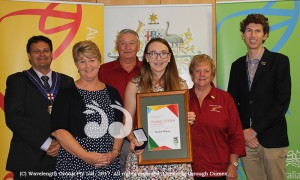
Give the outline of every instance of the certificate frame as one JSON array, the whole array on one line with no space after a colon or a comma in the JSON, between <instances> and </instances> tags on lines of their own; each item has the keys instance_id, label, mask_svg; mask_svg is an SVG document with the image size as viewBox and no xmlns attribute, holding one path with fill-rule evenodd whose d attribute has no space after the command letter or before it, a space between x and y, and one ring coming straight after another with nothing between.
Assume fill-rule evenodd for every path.
<instances>
[{"instance_id":1,"label":"certificate frame","mask_svg":"<svg viewBox=\"0 0 300 180\"><path fill-rule=\"evenodd\" d=\"M138 160L139 165L152 165L161 164L184 163L192 163L192 148L190 126L187 119L187 112L189 112L189 95L188 90L179 90L177 91L162 92L144 93L137 93L137 122L138 128L143 128L145 132L148 137L148 143L143 153L139 155ZM155 109L170 105L176 109L177 109L175 118L176 120L178 115L178 120L173 124L175 128L170 128L175 130L176 135L176 129L179 129L178 139L179 139L180 148L176 149L168 148L163 148L164 146L157 146L154 151L151 148L151 143L157 145L156 141L153 140L149 135L149 130L153 134L155 128L155 136L160 138L159 136L161 131L156 132L156 126L153 126L153 119L149 114L149 108L151 112L153 110L148 107L159 107ZM171 118L166 119L168 120L159 119L161 117L155 116L159 121L161 126L168 129L170 124L166 124L160 122L167 122ZM172 111L166 107L167 113L156 113L159 114L170 114L172 116ZM163 139L170 136L164 136L168 130L163 130L161 137Z\"/></svg>"}]
</instances>

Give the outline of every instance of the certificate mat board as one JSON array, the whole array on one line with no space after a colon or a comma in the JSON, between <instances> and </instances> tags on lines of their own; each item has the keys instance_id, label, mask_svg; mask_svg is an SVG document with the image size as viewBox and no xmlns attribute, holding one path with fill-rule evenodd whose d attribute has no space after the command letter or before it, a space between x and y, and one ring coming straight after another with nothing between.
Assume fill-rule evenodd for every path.
<instances>
[{"instance_id":1,"label":"certificate mat board","mask_svg":"<svg viewBox=\"0 0 300 180\"><path fill-rule=\"evenodd\" d=\"M154 93L143 93L137 94L137 108L138 128L143 128L148 137L149 142L144 151L139 157L139 165L156 164L184 163L188 163L192 162L192 149L190 130L190 126L187 120L187 113L189 110L188 94L188 90L183 90L179 91L162 92ZM148 106L163 106L174 105L178 106L178 112L179 126L178 139L176 139L181 141L180 148L166 149L162 149L154 151L148 148L150 143L153 143L149 137L149 130L151 130L151 126L149 129L148 112ZM166 120L164 114L157 114L156 119L161 123ZM162 133L161 140L166 138ZM168 132L168 129L164 130ZM167 128L165 125L164 128ZM169 121L165 121L167 123Z\"/></svg>"}]
</instances>

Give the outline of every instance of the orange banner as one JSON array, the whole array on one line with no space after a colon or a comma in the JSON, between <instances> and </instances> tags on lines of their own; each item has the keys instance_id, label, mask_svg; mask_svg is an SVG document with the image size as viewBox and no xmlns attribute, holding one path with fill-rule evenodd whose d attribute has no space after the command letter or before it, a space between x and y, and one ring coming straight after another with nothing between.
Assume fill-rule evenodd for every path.
<instances>
[{"instance_id":1,"label":"orange banner","mask_svg":"<svg viewBox=\"0 0 300 180\"><path fill-rule=\"evenodd\" d=\"M2 157L0 165L0 179L12 179L12 174L6 171L5 169L11 136L11 132L7 127L5 123L4 110L4 97L6 85L5 86L6 79L9 75L22 70L28 69L30 65L27 58L26 49L27 40L32 36L37 35L43 35L49 37L53 43L53 52L54 58L51 66L53 70L69 75L76 79L79 77L72 56L72 47L76 42L88 39L94 41L99 47L102 53L104 52L104 27L104 6L101 4L79 4L71 3L65 4L57 3L13 1L0 1L0 89L0 133L1 131L0 142L1 146L0 153Z\"/></svg>"}]
</instances>

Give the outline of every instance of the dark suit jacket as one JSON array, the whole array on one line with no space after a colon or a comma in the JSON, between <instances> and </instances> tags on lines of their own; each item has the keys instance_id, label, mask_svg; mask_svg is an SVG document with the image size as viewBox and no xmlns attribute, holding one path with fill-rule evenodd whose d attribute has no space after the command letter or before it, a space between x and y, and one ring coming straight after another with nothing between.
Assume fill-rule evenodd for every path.
<instances>
[{"instance_id":1,"label":"dark suit jacket","mask_svg":"<svg viewBox=\"0 0 300 180\"><path fill-rule=\"evenodd\" d=\"M43 144L51 134L50 116L47 110L50 103L48 99L44 97L37 87L28 77L24 72L19 72L8 76L6 84L6 92L4 100L6 124L9 127L13 134L10 146L6 169L12 171L41 170L54 168L55 163L55 159L45 154L47 153L40 149ZM59 88L67 87L74 80L71 77L61 74L61 80L59 84ZM28 70L37 77L37 76L33 69Z\"/></svg>"},{"instance_id":2,"label":"dark suit jacket","mask_svg":"<svg viewBox=\"0 0 300 180\"><path fill-rule=\"evenodd\" d=\"M251 91L249 90L247 69L246 56L241 57L232 63L228 87L228 91L234 99L237 106L242 124L244 129L250 128L250 117L252 120L252 127L257 133L257 137L261 145L267 148L285 147L289 145L285 115L289 106L291 95L291 82L289 60L287 56L279 53L271 52L265 48L264 54L261 59L252 83Z\"/></svg>"}]
</instances>

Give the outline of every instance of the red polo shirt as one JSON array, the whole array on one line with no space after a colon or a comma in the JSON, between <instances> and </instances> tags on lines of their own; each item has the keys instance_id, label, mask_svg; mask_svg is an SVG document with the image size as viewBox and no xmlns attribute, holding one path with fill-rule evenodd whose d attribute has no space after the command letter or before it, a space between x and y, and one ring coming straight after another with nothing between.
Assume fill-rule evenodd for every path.
<instances>
[{"instance_id":1,"label":"red polo shirt","mask_svg":"<svg viewBox=\"0 0 300 180\"><path fill-rule=\"evenodd\" d=\"M116 88L119 92L123 102L124 102L124 100L125 90L128 82L134 77L135 77L140 74L141 61L137 58L136 59L137 62L136 65L132 71L128 73L128 72L124 70L120 64L119 57L117 60L106 63L101 65L100 67L99 74L99 78L102 82L110 85Z\"/></svg>"},{"instance_id":2,"label":"red polo shirt","mask_svg":"<svg viewBox=\"0 0 300 180\"><path fill-rule=\"evenodd\" d=\"M231 96L226 92L216 88L212 83L212 89L203 101L201 107L200 106L198 99L195 93L195 87L189 90L190 96L190 110L196 113L196 119L194 125L191 126L192 142L193 160L192 169L196 176L203 177L214 177L225 176L230 160L230 154L237 154L241 156L245 156L245 144L242 127L236 106Z\"/></svg>"}]
</instances>

